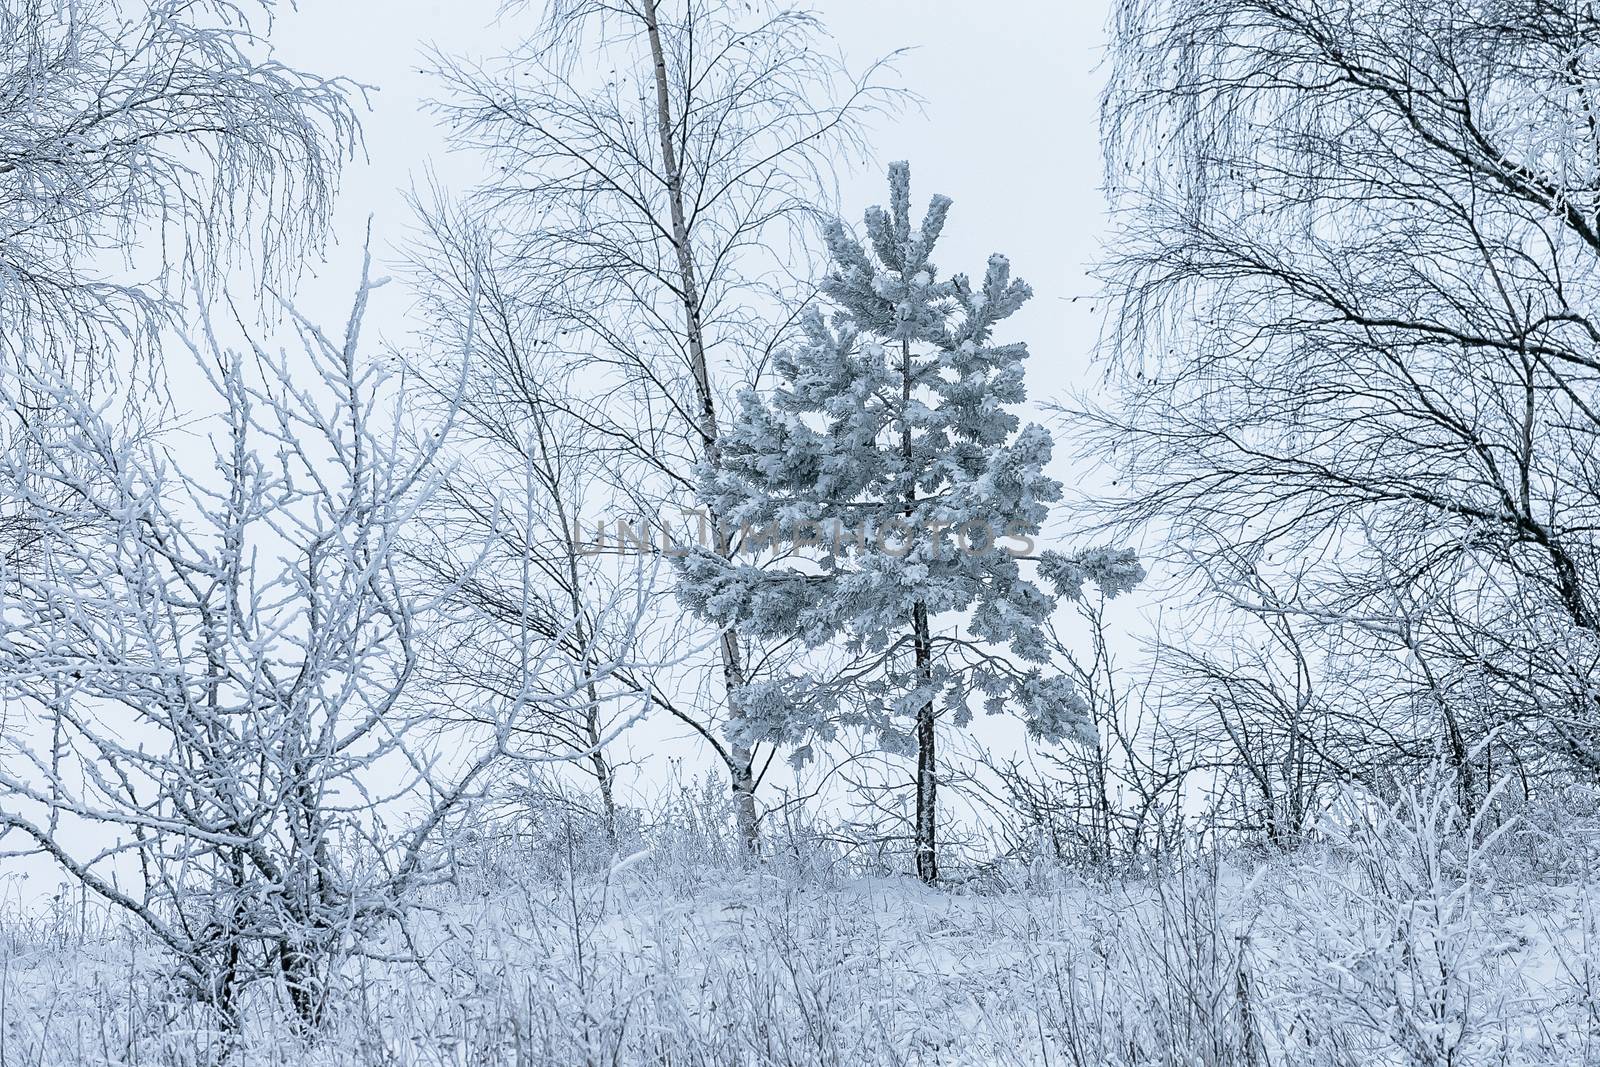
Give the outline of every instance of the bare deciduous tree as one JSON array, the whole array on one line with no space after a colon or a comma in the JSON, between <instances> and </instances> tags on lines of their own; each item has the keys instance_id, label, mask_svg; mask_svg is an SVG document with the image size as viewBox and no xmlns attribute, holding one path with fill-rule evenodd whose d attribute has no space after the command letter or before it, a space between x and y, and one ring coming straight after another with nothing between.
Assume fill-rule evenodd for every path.
<instances>
[{"instance_id":1,"label":"bare deciduous tree","mask_svg":"<svg viewBox=\"0 0 1600 1067\"><path fill-rule=\"evenodd\" d=\"M1600 769L1593 672L1600 658L1597 430L1599 425L1600 140L1593 118L1600 22L1586 4L1549 0L1448 4L1387 0L1125 0L1117 6L1114 73L1104 106L1109 181L1120 205L1123 238L1107 270L1117 309L1110 340L1127 373L1126 408L1097 416L1098 441L1122 463L1134 490L1121 519L1160 522L1212 578L1254 571L1295 593L1286 603L1245 603L1258 617L1293 615L1303 638L1365 656L1363 672L1406 694L1412 727L1391 749L1401 761L1446 753L1464 793L1481 793L1488 777L1468 759L1492 735L1551 769Z\"/></svg>"},{"instance_id":2,"label":"bare deciduous tree","mask_svg":"<svg viewBox=\"0 0 1600 1067\"><path fill-rule=\"evenodd\" d=\"M166 279L214 278L247 248L258 252L263 270L292 269L298 251L319 238L328 219L342 159L355 147L357 133L349 83L296 71L273 60L250 18L269 20L271 7L226 0L162 0L133 4L110 0L5 0L0 5L0 323L0 355L22 350L72 361L119 337L143 337L168 314ZM119 260L137 270L130 281L112 274Z\"/></svg>"},{"instance_id":3,"label":"bare deciduous tree","mask_svg":"<svg viewBox=\"0 0 1600 1067\"><path fill-rule=\"evenodd\" d=\"M448 589L455 611L434 638L441 647L431 659L438 684L478 696L461 709L473 720L482 704L509 700L522 687L521 635L530 628L570 656L571 677L583 680L585 700L577 704L551 704L544 719L525 718L518 726L521 742L548 753L565 753L593 779L605 833L614 838L617 829L616 768L606 750L616 720L641 704L674 707L653 673L627 666L596 678L595 652L638 639L633 629L606 626L611 605L631 587L651 584L658 561L643 555L620 561L585 509L620 493L604 436L574 410L565 357L540 344L536 309L517 287L523 275L508 266L485 227L459 212L437 212L427 219L429 256L421 290L421 310L436 342L471 346L466 371L428 353L412 359L412 402L419 412L450 411L457 427L449 449L456 459L408 540L406 552L421 582Z\"/></svg>"},{"instance_id":4,"label":"bare deciduous tree","mask_svg":"<svg viewBox=\"0 0 1600 1067\"><path fill-rule=\"evenodd\" d=\"M340 168L359 138L349 83L299 72L270 59L265 40L249 19L269 20L271 4L225 0L0 0L0 361L50 360L76 381L101 383L112 370L111 348L149 353L161 326L174 321L173 291L200 277L210 287L234 264L252 261L263 280L292 277L300 251L320 239L329 218ZM0 555L17 564L33 549L37 528L8 489L0 491ZM36 427L49 421L48 398L16 393L0 420L0 440L37 438Z\"/></svg>"},{"instance_id":5,"label":"bare deciduous tree","mask_svg":"<svg viewBox=\"0 0 1600 1067\"><path fill-rule=\"evenodd\" d=\"M431 838L487 771L510 754L521 717L539 718L548 703L581 702L584 685L544 665L553 642L524 634L525 686L495 706L494 728L474 748L445 755L425 743L441 696L423 689L421 660L442 601L407 586L399 550L403 533L438 484L438 456L449 427L419 443L394 405L390 363L362 357L359 333L373 283L363 281L346 333L335 340L296 316L301 351L294 357L226 348L206 326L192 352L220 410L209 450L123 415L113 401L97 400L49 365L8 365L0 376L0 397L47 396L50 411L0 458L38 526L39 550L26 566L0 568L0 692L15 714L0 759L0 832L9 851L43 851L87 888L139 919L171 953L192 995L237 1030L242 993L261 980L277 984L303 1026L319 1025L340 964L409 905L409 893L439 875ZM197 450L214 463L208 473L191 462Z\"/></svg>"},{"instance_id":6,"label":"bare deciduous tree","mask_svg":"<svg viewBox=\"0 0 1600 1067\"><path fill-rule=\"evenodd\" d=\"M850 77L814 17L802 12L705 0L565 1L553 4L534 38L489 65L438 57L445 97L438 105L459 147L479 152L500 171L470 197L471 208L509 236L504 251L531 319L547 332L536 341L584 362L570 410L587 428L635 499L647 501L652 523L691 497L694 464L718 462L718 407L729 387L758 379L777 341L788 333L809 281L806 248L817 204L828 197L833 169L842 158L863 154L862 123L898 99L873 81L881 67ZM727 766L740 836L753 849L757 839L758 751L718 730L737 714L737 692L763 659L730 630L720 635L715 680L707 675L692 706L671 705ZM730 554L736 532L712 515L708 533L720 553Z\"/></svg>"}]
</instances>

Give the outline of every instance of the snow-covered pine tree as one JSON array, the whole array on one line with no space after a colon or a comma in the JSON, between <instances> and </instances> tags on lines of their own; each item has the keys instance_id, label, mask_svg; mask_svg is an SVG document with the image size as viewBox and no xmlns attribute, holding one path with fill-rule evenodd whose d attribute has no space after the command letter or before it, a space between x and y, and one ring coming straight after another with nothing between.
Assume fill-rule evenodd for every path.
<instances>
[{"instance_id":1,"label":"snow-covered pine tree","mask_svg":"<svg viewBox=\"0 0 1600 1067\"><path fill-rule=\"evenodd\" d=\"M867 211L865 245L838 222L826 232L832 267L822 287L829 309L814 308L804 317L806 344L775 359L778 384L766 397L747 391L723 434L720 463L700 471L703 503L743 531L744 553L732 560L699 548L682 557L681 597L700 617L762 637L795 637L814 647L837 642L849 653L849 667L822 677L794 677L744 688L743 722L764 741L799 743L849 724L874 731L886 750L916 753L915 869L926 882L938 878L936 717L964 726L975 698L991 713L1016 710L1036 736L1057 741L1087 729L1083 702L1068 679L1048 671L1047 622L1061 597L1079 597L1086 580L1115 596L1144 575L1131 551L1098 549L1071 556L1031 550L1061 485L1043 473L1053 446L1048 432L1007 410L1024 401L1025 344L994 344L991 332L1032 294L1001 255L992 256L979 286L960 275L941 281L930 258L951 202L936 196L918 228L910 222L908 165L890 167L891 206ZM778 558L759 561L747 553L763 544L785 548Z\"/></svg>"}]
</instances>

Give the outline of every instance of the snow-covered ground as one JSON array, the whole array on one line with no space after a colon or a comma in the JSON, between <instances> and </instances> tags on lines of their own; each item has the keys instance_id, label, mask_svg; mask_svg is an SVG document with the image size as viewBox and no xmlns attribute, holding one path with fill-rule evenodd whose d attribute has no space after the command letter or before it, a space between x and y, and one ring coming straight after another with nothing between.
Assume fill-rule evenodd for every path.
<instances>
[{"instance_id":1,"label":"snow-covered ground","mask_svg":"<svg viewBox=\"0 0 1600 1067\"><path fill-rule=\"evenodd\" d=\"M499 845L462 850L457 885L439 889L408 925L418 962L353 961L345 975L324 1033L312 1041L281 1020L264 985L252 1005L238 1062L266 1064L1172 1064L1586 1064L1600 1057L1600 918L1588 875L1595 851L1564 813L1559 838L1522 819L1497 833L1451 830L1447 805L1423 798L1385 815L1362 815L1286 856L1195 860L1158 874L1090 876L1034 864L1000 868L957 888L929 889L908 878L866 873L819 850L745 870L671 841L622 861L570 860L557 849ZM0 932L0 1063L10 1064L207 1063L219 1058L222 1038L162 986L157 948L63 901L52 916L11 919ZM379 954L406 951L399 936Z\"/></svg>"}]
</instances>

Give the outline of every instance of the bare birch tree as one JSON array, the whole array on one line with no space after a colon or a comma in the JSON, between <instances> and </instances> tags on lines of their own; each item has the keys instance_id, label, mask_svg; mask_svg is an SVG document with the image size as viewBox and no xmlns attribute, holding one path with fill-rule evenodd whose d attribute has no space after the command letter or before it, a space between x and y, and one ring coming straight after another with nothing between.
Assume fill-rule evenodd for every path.
<instances>
[{"instance_id":1,"label":"bare birch tree","mask_svg":"<svg viewBox=\"0 0 1600 1067\"><path fill-rule=\"evenodd\" d=\"M0 360L50 360L78 381L96 381L111 372L110 348L149 353L161 325L173 322L174 294L198 276L211 285L236 264L251 263L263 280L290 278L302 251L320 239L330 216L341 164L358 143L351 84L298 71L272 60L261 27L270 21L271 5L216 0L0 0ZM0 486L0 554L13 564L33 549L37 531L31 517L16 509L17 495ZM19 397L0 421L0 441L38 437L17 420L48 420L48 399Z\"/></svg>"},{"instance_id":2,"label":"bare birch tree","mask_svg":"<svg viewBox=\"0 0 1600 1067\"><path fill-rule=\"evenodd\" d=\"M271 5L223 0L5 0L0 5L0 305L0 346L73 361L116 338L144 336L168 314L171 279L181 288L197 273L209 279L253 250L263 271L292 270L299 251L320 238L329 217L342 160L357 144L351 84L298 71L272 60L258 24L270 21ZM130 278L116 275L118 264L133 268Z\"/></svg>"},{"instance_id":3,"label":"bare birch tree","mask_svg":"<svg viewBox=\"0 0 1600 1067\"><path fill-rule=\"evenodd\" d=\"M656 515L690 502L694 466L718 461L718 407L729 388L755 380L804 301L791 298L808 280L806 249L817 202L827 200L835 164L863 153L862 123L898 99L875 81L880 65L852 78L833 54L820 24L809 13L704 0L563 1L554 4L531 39L488 65L439 56L444 95L438 106L459 148L478 152L499 171L470 196L470 206L510 237L505 256L524 275L518 289L546 333L539 342L584 363L574 410L590 425L626 483L645 492ZM751 651L731 629L720 636L715 682L707 680L693 706L670 705L726 765L741 840L755 848L759 751L722 730L737 713L739 690L756 667ZM713 515L707 532L719 553L731 553L734 531Z\"/></svg>"},{"instance_id":4,"label":"bare birch tree","mask_svg":"<svg viewBox=\"0 0 1600 1067\"><path fill-rule=\"evenodd\" d=\"M1397 762L1436 750L1448 756L1464 793L1481 793L1486 774L1472 759L1527 758L1550 770L1600 768L1594 669L1600 662L1596 493L1600 324L1600 137L1594 119L1600 22L1586 4L1552 0L1442 4L1389 0L1125 0L1116 7L1114 72L1104 105L1108 178L1120 208L1122 240L1107 270L1117 310L1110 342L1126 373L1125 407L1098 417L1098 438L1132 480L1123 520L1161 522L1188 557L1214 578L1255 571L1295 596L1269 604L1235 583L1240 605L1262 617L1292 615L1306 638L1367 653L1367 670L1407 696L1414 732L1394 739Z\"/></svg>"},{"instance_id":5,"label":"bare birch tree","mask_svg":"<svg viewBox=\"0 0 1600 1067\"><path fill-rule=\"evenodd\" d=\"M585 513L597 499L608 507L623 487L610 485L615 471L606 454L610 445L565 386L570 373L566 358L541 343L536 304L524 299L522 273L509 267L484 225L443 207L427 216L427 269L420 278L420 313L436 346L411 360L412 402L420 413L451 411L457 428L449 448L455 459L405 548L420 581L448 590L455 610L435 635L439 653L431 657L438 684L478 696L450 718L476 721L480 704L511 699L521 686L520 634L529 626L569 657L570 676L583 682L582 702L548 705L545 718L524 718L518 725L519 740L533 750L565 754L593 780L605 834L614 840L617 829L617 769L606 750L614 721L643 702L671 706L652 673L623 666L600 679L594 670L597 651L636 641L638 633L605 625L610 605L660 562L642 556L620 561L602 534L591 533L598 515ZM451 365L449 351L470 343L468 366Z\"/></svg>"}]
</instances>

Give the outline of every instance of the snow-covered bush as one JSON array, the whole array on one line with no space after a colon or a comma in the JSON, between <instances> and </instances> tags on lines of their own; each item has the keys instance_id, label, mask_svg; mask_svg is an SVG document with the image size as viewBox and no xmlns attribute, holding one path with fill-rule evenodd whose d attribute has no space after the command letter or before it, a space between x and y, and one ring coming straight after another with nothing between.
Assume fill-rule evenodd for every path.
<instances>
[{"instance_id":1,"label":"snow-covered bush","mask_svg":"<svg viewBox=\"0 0 1600 1067\"><path fill-rule=\"evenodd\" d=\"M417 686L419 648L438 605L402 581L398 553L402 532L437 483L436 451L449 425L414 435L390 400L390 363L363 355L360 327L373 284L364 277L347 329L337 342L298 317L299 354L223 346L206 319L191 354L215 408L212 434L183 438L93 397L47 365L9 364L0 369L0 402L12 411L47 396L0 457L0 480L23 495L36 524L29 553L0 568L0 696L7 702L8 730L0 757L0 848L43 853L81 888L119 908L157 939L176 989L237 1027L244 992L263 982L281 991L301 1024L320 1025L345 959L363 951L420 886L451 872L430 841L478 778L504 754L505 736L546 705L576 697L583 680L536 685L484 711L491 726L442 760L427 741L434 698ZM532 640L525 648L532 679L549 643Z\"/></svg>"}]
</instances>

